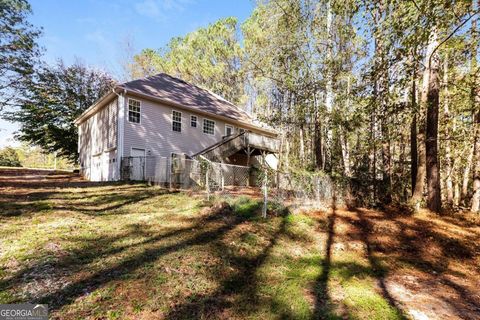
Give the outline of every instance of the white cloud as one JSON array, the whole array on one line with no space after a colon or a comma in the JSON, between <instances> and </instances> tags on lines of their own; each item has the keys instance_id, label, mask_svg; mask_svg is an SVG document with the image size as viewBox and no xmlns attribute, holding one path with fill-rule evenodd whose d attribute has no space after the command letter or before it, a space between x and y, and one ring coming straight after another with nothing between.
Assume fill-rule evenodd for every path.
<instances>
[{"instance_id":1,"label":"white cloud","mask_svg":"<svg viewBox=\"0 0 480 320\"><path fill-rule=\"evenodd\" d=\"M89 41L93 42L100 45L104 44L106 41L106 39L102 31L100 30L96 30L92 32L87 34L86 34L85 38Z\"/></svg>"},{"instance_id":2,"label":"white cloud","mask_svg":"<svg viewBox=\"0 0 480 320\"><path fill-rule=\"evenodd\" d=\"M145 0L145 1L135 4L135 10L141 15L142 15L153 18L160 18L162 15L159 6L154 0Z\"/></svg>"},{"instance_id":3,"label":"white cloud","mask_svg":"<svg viewBox=\"0 0 480 320\"><path fill-rule=\"evenodd\" d=\"M153 18L160 20L165 20L169 11L175 11L180 12L185 10L185 5L193 3L193 0L146 0L137 3L133 6L138 14Z\"/></svg>"}]
</instances>

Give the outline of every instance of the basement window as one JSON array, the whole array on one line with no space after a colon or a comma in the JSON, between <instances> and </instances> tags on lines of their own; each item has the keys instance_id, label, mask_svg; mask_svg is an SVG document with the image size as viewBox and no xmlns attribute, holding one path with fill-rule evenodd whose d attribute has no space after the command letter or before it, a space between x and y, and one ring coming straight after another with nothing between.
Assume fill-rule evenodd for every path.
<instances>
[{"instance_id":1,"label":"basement window","mask_svg":"<svg viewBox=\"0 0 480 320\"><path fill-rule=\"evenodd\" d=\"M212 135L214 134L215 122L211 120L207 119L203 119L203 133Z\"/></svg>"},{"instance_id":2,"label":"basement window","mask_svg":"<svg viewBox=\"0 0 480 320\"><path fill-rule=\"evenodd\" d=\"M129 122L136 123L140 123L140 101L132 99L129 99L128 102L128 118Z\"/></svg>"},{"instance_id":3,"label":"basement window","mask_svg":"<svg viewBox=\"0 0 480 320\"><path fill-rule=\"evenodd\" d=\"M172 113L172 130L175 132L181 132L181 127L182 123L181 120L182 116L181 112L180 112L173 110Z\"/></svg>"}]
</instances>

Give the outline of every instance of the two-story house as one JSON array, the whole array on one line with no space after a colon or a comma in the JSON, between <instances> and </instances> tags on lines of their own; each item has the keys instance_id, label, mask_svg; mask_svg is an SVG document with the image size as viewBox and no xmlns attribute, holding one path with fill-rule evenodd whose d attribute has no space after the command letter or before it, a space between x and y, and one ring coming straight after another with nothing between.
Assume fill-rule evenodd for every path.
<instances>
[{"instance_id":1,"label":"two-story house","mask_svg":"<svg viewBox=\"0 0 480 320\"><path fill-rule=\"evenodd\" d=\"M146 157L155 156L170 157L174 154L182 154L189 156L202 154L215 156L215 161L246 165L245 156L258 155L260 150L275 152L275 144L263 140L276 138L276 132L253 120L251 116L241 109L217 95L209 91L166 74L160 74L153 76L117 85L111 92L100 99L75 120L78 130L78 147L81 172L90 181L112 181L120 179L121 161L122 157ZM252 143L245 145L247 134Z\"/></svg>"}]
</instances>

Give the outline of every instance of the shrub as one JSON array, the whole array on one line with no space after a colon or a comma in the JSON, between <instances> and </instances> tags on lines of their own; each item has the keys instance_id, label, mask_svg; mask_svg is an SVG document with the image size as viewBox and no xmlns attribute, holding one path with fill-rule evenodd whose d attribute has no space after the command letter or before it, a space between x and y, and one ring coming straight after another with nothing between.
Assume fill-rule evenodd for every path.
<instances>
[{"instance_id":1,"label":"shrub","mask_svg":"<svg viewBox=\"0 0 480 320\"><path fill-rule=\"evenodd\" d=\"M22 166L20 162L19 157L16 150L14 148L10 147L6 147L1 150L0 151L0 166L16 167L20 167Z\"/></svg>"}]
</instances>

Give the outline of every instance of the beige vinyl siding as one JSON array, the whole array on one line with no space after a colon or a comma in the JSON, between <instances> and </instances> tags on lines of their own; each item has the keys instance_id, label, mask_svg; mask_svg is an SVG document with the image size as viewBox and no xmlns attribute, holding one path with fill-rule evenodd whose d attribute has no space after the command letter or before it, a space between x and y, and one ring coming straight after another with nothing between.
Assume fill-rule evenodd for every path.
<instances>
[{"instance_id":1,"label":"beige vinyl siding","mask_svg":"<svg viewBox=\"0 0 480 320\"><path fill-rule=\"evenodd\" d=\"M169 157L171 153L175 153L191 155L204 149L222 139L225 132L225 122L211 117L205 117L197 113L135 97L130 98L141 101L141 119L140 123L131 123L125 117L124 140L124 156L129 156L132 148L138 148L145 149L148 155ZM174 110L182 113L182 119L181 132L176 132L172 130L172 111ZM203 133L203 119L215 120L215 129L213 135ZM191 115L197 116L197 127L191 127Z\"/></svg>"},{"instance_id":2,"label":"beige vinyl siding","mask_svg":"<svg viewBox=\"0 0 480 320\"><path fill-rule=\"evenodd\" d=\"M117 99L114 99L108 104L81 124L79 126L79 157L82 173L87 178L93 180L105 180L115 174L115 163L112 159L116 157L116 152L118 132L117 123L118 114Z\"/></svg>"}]
</instances>

